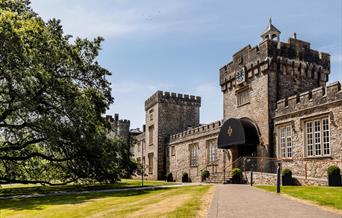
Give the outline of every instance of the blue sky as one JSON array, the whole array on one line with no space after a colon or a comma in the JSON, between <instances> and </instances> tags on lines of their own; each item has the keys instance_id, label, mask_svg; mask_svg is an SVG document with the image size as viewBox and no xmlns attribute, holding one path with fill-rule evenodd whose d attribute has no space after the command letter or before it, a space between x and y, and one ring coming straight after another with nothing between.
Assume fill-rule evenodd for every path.
<instances>
[{"instance_id":1,"label":"blue sky","mask_svg":"<svg viewBox=\"0 0 342 218\"><path fill-rule=\"evenodd\" d=\"M109 79L112 83L112 93L115 98L115 102L111 107L107 114L119 113L121 118L131 119L131 128L140 127L144 122L144 101L157 90L161 90L198 95L202 97L201 118L201 123L211 122L223 118L222 97L219 85L219 68L230 61L233 54L245 45L257 45L260 41L260 34L266 27L269 17L272 17L273 23L281 32L281 40L285 41L296 32L297 38L311 42L311 48L330 53L332 62L330 81L342 80L342 0L294 0L278 1L261 0L257 1L197 0L159 0L100 0L32 0L32 8L46 20L52 18L61 19L65 33L85 38L92 38L96 36L103 36L105 40L99 59L100 64L111 71L112 75Z\"/></svg>"}]
</instances>

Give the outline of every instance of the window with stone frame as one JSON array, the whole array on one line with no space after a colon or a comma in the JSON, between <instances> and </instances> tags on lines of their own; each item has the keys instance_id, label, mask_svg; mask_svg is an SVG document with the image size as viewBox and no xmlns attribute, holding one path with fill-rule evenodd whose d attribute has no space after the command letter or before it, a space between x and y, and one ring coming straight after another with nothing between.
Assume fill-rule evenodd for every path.
<instances>
[{"instance_id":1,"label":"window with stone frame","mask_svg":"<svg viewBox=\"0 0 342 218\"><path fill-rule=\"evenodd\" d=\"M153 153L149 153L148 156L148 170L149 174L153 174Z\"/></svg>"},{"instance_id":2,"label":"window with stone frame","mask_svg":"<svg viewBox=\"0 0 342 218\"><path fill-rule=\"evenodd\" d=\"M137 147L138 152L141 152L141 150L143 142L141 141L142 142L138 142L138 149Z\"/></svg>"},{"instance_id":3,"label":"window with stone frame","mask_svg":"<svg viewBox=\"0 0 342 218\"><path fill-rule=\"evenodd\" d=\"M151 109L149 112L149 118L151 122L153 119L153 111L155 110Z\"/></svg>"},{"instance_id":4,"label":"window with stone frame","mask_svg":"<svg viewBox=\"0 0 342 218\"><path fill-rule=\"evenodd\" d=\"M207 160L208 164L213 163L216 161L217 161L217 145L216 140L209 140L207 143L207 155L208 153Z\"/></svg>"},{"instance_id":5,"label":"window with stone frame","mask_svg":"<svg viewBox=\"0 0 342 218\"><path fill-rule=\"evenodd\" d=\"M154 130L154 126L153 125L149 127L149 145L153 145L153 141L154 135L153 137Z\"/></svg>"},{"instance_id":6,"label":"window with stone frame","mask_svg":"<svg viewBox=\"0 0 342 218\"><path fill-rule=\"evenodd\" d=\"M329 118L327 117L321 117L323 118L318 118L309 120L305 122L304 127L305 125L305 148L306 152L305 152L307 157L311 157L330 156L330 139Z\"/></svg>"},{"instance_id":7,"label":"window with stone frame","mask_svg":"<svg viewBox=\"0 0 342 218\"><path fill-rule=\"evenodd\" d=\"M245 90L237 92L237 106L241 106L246 104L250 102L250 93L249 89L245 89Z\"/></svg>"},{"instance_id":8,"label":"window with stone frame","mask_svg":"<svg viewBox=\"0 0 342 218\"><path fill-rule=\"evenodd\" d=\"M175 146L171 146L170 150L171 148L171 156L175 156Z\"/></svg>"},{"instance_id":9,"label":"window with stone frame","mask_svg":"<svg viewBox=\"0 0 342 218\"><path fill-rule=\"evenodd\" d=\"M278 144L279 156L282 158L292 158L292 146L293 142L292 137L292 126L290 125L286 125L278 128Z\"/></svg>"},{"instance_id":10,"label":"window with stone frame","mask_svg":"<svg viewBox=\"0 0 342 218\"><path fill-rule=\"evenodd\" d=\"M190 166L197 166L198 164L198 144L191 144L189 148L190 152Z\"/></svg>"}]
</instances>

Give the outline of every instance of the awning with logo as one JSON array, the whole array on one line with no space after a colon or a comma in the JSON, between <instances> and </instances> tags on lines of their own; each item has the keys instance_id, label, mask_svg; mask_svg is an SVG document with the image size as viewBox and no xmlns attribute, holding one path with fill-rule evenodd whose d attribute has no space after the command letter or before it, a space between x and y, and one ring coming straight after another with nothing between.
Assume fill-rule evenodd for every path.
<instances>
[{"instance_id":1,"label":"awning with logo","mask_svg":"<svg viewBox=\"0 0 342 218\"><path fill-rule=\"evenodd\" d=\"M254 123L253 122L246 118L237 119L235 118L231 118L227 120L226 120L222 126L219 133L218 142L218 148L228 149L229 148L233 146L250 145L256 145L260 143L258 130Z\"/></svg>"}]
</instances>

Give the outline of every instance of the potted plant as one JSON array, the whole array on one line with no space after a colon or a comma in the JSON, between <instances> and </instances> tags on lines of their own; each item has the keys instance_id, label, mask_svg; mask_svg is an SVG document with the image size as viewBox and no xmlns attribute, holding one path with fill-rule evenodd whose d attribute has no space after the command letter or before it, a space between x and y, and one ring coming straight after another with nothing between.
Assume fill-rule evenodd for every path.
<instances>
[{"instance_id":1,"label":"potted plant","mask_svg":"<svg viewBox=\"0 0 342 218\"><path fill-rule=\"evenodd\" d=\"M293 185L292 175L292 171L290 169L286 168L282 171L282 185L284 186Z\"/></svg>"},{"instance_id":2,"label":"potted plant","mask_svg":"<svg viewBox=\"0 0 342 218\"><path fill-rule=\"evenodd\" d=\"M182 182L184 183L185 182L189 182L189 178L188 173L184 172L183 171L182 178Z\"/></svg>"},{"instance_id":3,"label":"potted plant","mask_svg":"<svg viewBox=\"0 0 342 218\"><path fill-rule=\"evenodd\" d=\"M209 178L210 174L211 173L207 170L203 170L205 171L202 171L201 176L202 182Z\"/></svg>"},{"instance_id":4,"label":"potted plant","mask_svg":"<svg viewBox=\"0 0 342 218\"><path fill-rule=\"evenodd\" d=\"M231 173L232 173L232 183L235 184L240 184L241 182L242 171L238 168L234 168Z\"/></svg>"},{"instance_id":5,"label":"potted plant","mask_svg":"<svg viewBox=\"0 0 342 218\"><path fill-rule=\"evenodd\" d=\"M341 186L341 181L340 168L337 166L335 165L331 165L333 166L329 166L327 170L328 174L328 185L331 186Z\"/></svg>"},{"instance_id":6,"label":"potted plant","mask_svg":"<svg viewBox=\"0 0 342 218\"><path fill-rule=\"evenodd\" d=\"M166 178L167 182L173 182L174 181L173 178L173 174L172 173L168 173Z\"/></svg>"}]
</instances>

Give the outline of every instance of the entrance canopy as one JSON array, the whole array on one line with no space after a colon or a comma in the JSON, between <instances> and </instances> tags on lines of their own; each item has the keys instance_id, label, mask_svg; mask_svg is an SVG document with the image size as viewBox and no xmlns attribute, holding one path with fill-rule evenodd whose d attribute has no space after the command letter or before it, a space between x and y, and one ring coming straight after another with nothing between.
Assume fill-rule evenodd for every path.
<instances>
[{"instance_id":1,"label":"entrance canopy","mask_svg":"<svg viewBox=\"0 0 342 218\"><path fill-rule=\"evenodd\" d=\"M259 143L259 136L257 128L249 119L245 118L238 119L234 118L231 118L226 121L225 121L220 130L218 140L218 148L227 149L233 146L254 145L260 144Z\"/></svg>"}]
</instances>

